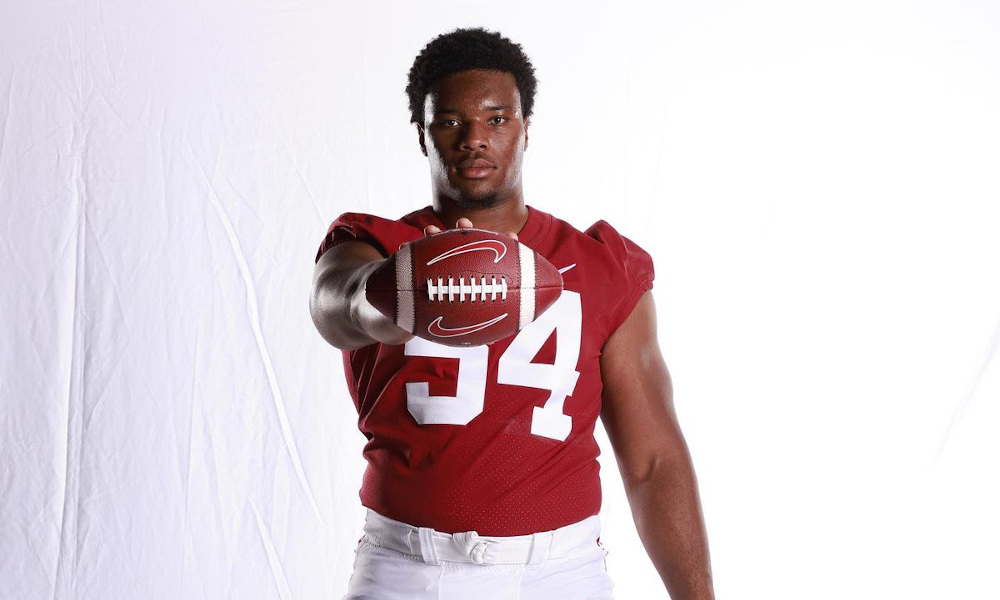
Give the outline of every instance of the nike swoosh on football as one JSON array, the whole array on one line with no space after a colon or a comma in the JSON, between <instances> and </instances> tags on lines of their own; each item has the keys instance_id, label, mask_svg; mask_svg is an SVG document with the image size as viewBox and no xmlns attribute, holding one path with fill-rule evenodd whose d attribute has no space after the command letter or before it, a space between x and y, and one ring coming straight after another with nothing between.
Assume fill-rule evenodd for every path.
<instances>
[{"instance_id":1,"label":"nike swoosh on football","mask_svg":"<svg viewBox=\"0 0 1000 600\"><path fill-rule=\"evenodd\" d=\"M469 252L486 250L494 252L496 256L494 260L495 264L499 262L507 252L507 246L498 240L478 240L453 248L440 254L426 263L429 266L444 259Z\"/></svg>"},{"instance_id":2,"label":"nike swoosh on football","mask_svg":"<svg viewBox=\"0 0 1000 600\"><path fill-rule=\"evenodd\" d=\"M454 328L443 327L440 324L444 317L440 316L428 325L428 332L435 337L456 337L477 332L495 324L507 317L509 313L503 313L503 314L484 322L478 324Z\"/></svg>"}]
</instances>

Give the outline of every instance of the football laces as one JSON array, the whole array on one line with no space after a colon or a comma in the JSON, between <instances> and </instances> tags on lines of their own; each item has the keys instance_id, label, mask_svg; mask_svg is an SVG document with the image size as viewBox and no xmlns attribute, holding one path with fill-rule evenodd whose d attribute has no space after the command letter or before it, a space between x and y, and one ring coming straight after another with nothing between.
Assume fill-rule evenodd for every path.
<instances>
[{"instance_id":1,"label":"football laces","mask_svg":"<svg viewBox=\"0 0 1000 600\"><path fill-rule=\"evenodd\" d=\"M470 302L476 302L477 298L481 302L496 301L499 295L501 301L505 301L507 297L508 284L506 278L501 275L499 279L495 276L490 276L489 280L483 275L478 282L475 277L470 277L467 284L464 276L458 278L457 283L453 277L448 277L446 282L443 277L438 277L436 281L432 278L427 278L427 290L429 302L454 302L457 296L459 302L465 302L467 295Z\"/></svg>"}]
</instances>

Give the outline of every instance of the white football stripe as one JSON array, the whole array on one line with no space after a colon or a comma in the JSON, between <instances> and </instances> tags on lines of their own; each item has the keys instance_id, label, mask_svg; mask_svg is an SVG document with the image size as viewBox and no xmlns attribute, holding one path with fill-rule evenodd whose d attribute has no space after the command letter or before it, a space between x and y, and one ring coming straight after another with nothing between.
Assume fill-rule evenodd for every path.
<instances>
[{"instance_id":1,"label":"white football stripe","mask_svg":"<svg viewBox=\"0 0 1000 600\"><path fill-rule=\"evenodd\" d=\"M519 331L533 321L535 316L535 268L534 251L526 246L517 244L520 266L520 288L522 292L519 299L520 306L519 323Z\"/></svg>"},{"instance_id":2,"label":"white football stripe","mask_svg":"<svg viewBox=\"0 0 1000 600\"><path fill-rule=\"evenodd\" d=\"M485 239L473 241L446 251L427 262L427 266L431 265L447 258L466 253L481 250L488 250L495 253L494 264L498 263L508 251L502 241Z\"/></svg>"},{"instance_id":3,"label":"white football stripe","mask_svg":"<svg viewBox=\"0 0 1000 600\"><path fill-rule=\"evenodd\" d=\"M403 244L396 255L396 271L397 305L396 324L404 330L412 332L415 327L415 306L412 273L412 252L409 244Z\"/></svg>"},{"instance_id":4,"label":"white football stripe","mask_svg":"<svg viewBox=\"0 0 1000 600\"><path fill-rule=\"evenodd\" d=\"M435 337L454 337L471 334L482 330L501 321L508 316L509 313L504 313L489 320L475 325L452 328L440 326L444 316L440 316L428 326L428 332Z\"/></svg>"}]
</instances>

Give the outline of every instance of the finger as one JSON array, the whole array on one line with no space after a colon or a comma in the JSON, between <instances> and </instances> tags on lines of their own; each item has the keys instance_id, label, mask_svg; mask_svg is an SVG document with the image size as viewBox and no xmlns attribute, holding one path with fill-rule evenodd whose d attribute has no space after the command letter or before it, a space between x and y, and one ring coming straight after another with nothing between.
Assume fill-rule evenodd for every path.
<instances>
[{"instance_id":1,"label":"finger","mask_svg":"<svg viewBox=\"0 0 1000 600\"><path fill-rule=\"evenodd\" d=\"M433 235L441 232L441 229L436 226L432 225L427 225L423 231L425 236Z\"/></svg>"},{"instance_id":2,"label":"finger","mask_svg":"<svg viewBox=\"0 0 1000 600\"><path fill-rule=\"evenodd\" d=\"M469 228L473 227L473 223L467 218L462 217L456 223L456 228Z\"/></svg>"},{"instance_id":3,"label":"finger","mask_svg":"<svg viewBox=\"0 0 1000 600\"><path fill-rule=\"evenodd\" d=\"M516 233L508 233L507 235L513 239L513 240L518 241L518 234Z\"/></svg>"}]
</instances>

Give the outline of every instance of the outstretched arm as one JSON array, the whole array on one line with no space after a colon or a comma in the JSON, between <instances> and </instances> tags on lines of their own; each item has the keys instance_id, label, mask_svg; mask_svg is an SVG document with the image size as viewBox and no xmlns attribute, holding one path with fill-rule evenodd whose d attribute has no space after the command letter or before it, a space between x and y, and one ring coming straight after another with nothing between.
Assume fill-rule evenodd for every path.
<instances>
[{"instance_id":1,"label":"outstretched arm","mask_svg":"<svg viewBox=\"0 0 1000 600\"><path fill-rule=\"evenodd\" d=\"M341 350L351 350L377 342L392 345L403 344L415 336L399 327L370 304L365 297L365 285L370 274L380 266L385 260L377 249L368 243L357 241L345 241L326 251L315 264L310 306L310 312L316 328L327 342ZM459 228L473 227L473 223L467 218L460 218L455 225ZM440 228L431 225L424 228L424 234L429 236L441 232ZM516 240L518 235L509 232L510 237Z\"/></svg>"},{"instance_id":2,"label":"outstretched arm","mask_svg":"<svg viewBox=\"0 0 1000 600\"><path fill-rule=\"evenodd\" d=\"M601 416L615 453L640 539L673 600L713 600L714 596L708 547L695 475L687 446L677 421L672 400L672 384L657 341L654 301L650 292L646 292L627 319L606 342L601 358L601 372L604 385Z\"/></svg>"},{"instance_id":3,"label":"outstretched arm","mask_svg":"<svg viewBox=\"0 0 1000 600\"><path fill-rule=\"evenodd\" d=\"M389 344L402 344L414 336L400 328L371 305L365 297L365 284L369 275L385 261L376 248L364 242L348 241L335 246L324 253L314 267L313 285L310 300L310 312L315 326L325 340L332 345L343 350L355 349L377 342Z\"/></svg>"}]
</instances>

